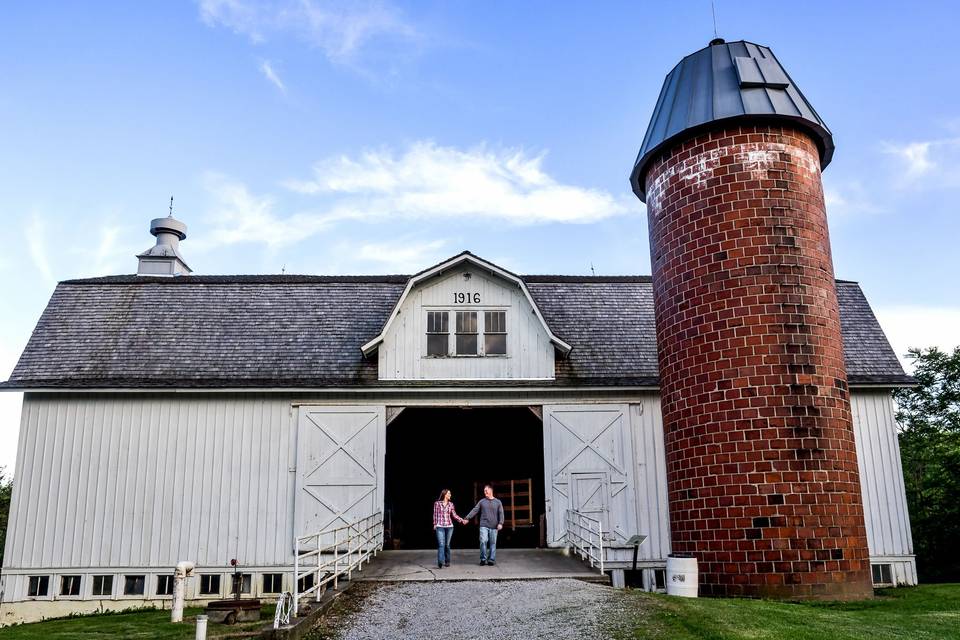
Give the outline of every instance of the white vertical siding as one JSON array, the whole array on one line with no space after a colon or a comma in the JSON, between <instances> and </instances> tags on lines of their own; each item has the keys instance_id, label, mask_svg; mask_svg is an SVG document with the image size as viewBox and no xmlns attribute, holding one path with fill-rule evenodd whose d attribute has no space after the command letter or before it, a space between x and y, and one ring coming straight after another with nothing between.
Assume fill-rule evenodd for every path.
<instances>
[{"instance_id":1,"label":"white vertical siding","mask_svg":"<svg viewBox=\"0 0 960 640\"><path fill-rule=\"evenodd\" d=\"M127 394L74 397L58 394L29 394L25 397L10 529L5 550L5 568L56 567L170 567L185 558L206 566L226 566L233 557L248 566L282 565L291 561L292 519L292 474L295 444L289 399L252 395L209 396L188 394L173 396Z\"/></svg>"},{"instance_id":2,"label":"white vertical siding","mask_svg":"<svg viewBox=\"0 0 960 640\"><path fill-rule=\"evenodd\" d=\"M554 347L527 299L515 284L484 273L478 268L465 266L423 283L411 291L405 300L378 350L379 379L460 379L511 378L546 379L554 377ZM474 310L478 312L478 324L482 327L484 310L505 310L507 326L507 355L491 357L426 357L426 314L428 310L450 310L451 352L455 338L455 310ZM480 304L454 304L454 293L479 293ZM471 278L467 281L462 275L469 270Z\"/></svg>"},{"instance_id":3,"label":"white vertical siding","mask_svg":"<svg viewBox=\"0 0 960 640\"><path fill-rule=\"evenodd\" d=\"M851 395L851 403L870 557L877 563L881 557L913 555L913 549L893 404L889 390L868 391L856 389Z\"/></svg>"},{"instance_id":4,"label":"white vertical siding","mask_svg":"<svg viewBox=\"0 0 960 640\"><path fill-rule=\"evenodd\" d=\"M647 560L666 559L671 551L666 467L662 418L658 394L645 394L641 403L631 405L631 418L637 467L637 490L639 526L638 533L647 535L648 539L640 548L640 558Z\"/></svg>"}]
</instances>

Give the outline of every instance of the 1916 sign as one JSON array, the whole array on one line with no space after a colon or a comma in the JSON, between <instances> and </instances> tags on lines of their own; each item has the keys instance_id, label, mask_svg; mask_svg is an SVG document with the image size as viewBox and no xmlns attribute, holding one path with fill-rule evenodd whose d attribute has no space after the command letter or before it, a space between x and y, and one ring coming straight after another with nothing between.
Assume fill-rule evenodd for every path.
<instances>
[{"instance_id":1,"label":"1916 sign","mask_svg":"<svg viewBox=\"0 0 960 640\"><path fill-rule=\"evenodd\" d=\"M481 300L479 292L470 293L468 292L454 292L453 295L455 304L479 304Z\"/></svg>"}]
</instances>

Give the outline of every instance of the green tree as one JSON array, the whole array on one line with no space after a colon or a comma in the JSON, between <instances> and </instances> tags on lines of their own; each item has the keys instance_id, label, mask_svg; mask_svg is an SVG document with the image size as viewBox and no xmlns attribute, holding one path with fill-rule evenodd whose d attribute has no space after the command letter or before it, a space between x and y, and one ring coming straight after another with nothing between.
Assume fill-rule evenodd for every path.
<instances>
[{"instance_id":1,"label":"green tree","mask_svg":"<svg viewBox=\"0 0 960 640\"><path fill-rule=\"evenodd\" d=\"M4 467L0 467L0 566L3 566L3 557L6 533L7 530L13 483L12 477L8 478Z\"/></svg>"},{"instance_id":2,"label":"green tree","mask_svg":"<svg viewBox=\"0 0 960 640\"><path fill-rule=\"evenodd\" d=\"M894 395L898 407L896 416L899 424L899 440L915 550L920 578L925 581L960 581L960 346L949 353L934 348L909 350L908 357L913 363L918 386L912 388L895 390Z\"/></svg>"}]
</instances>

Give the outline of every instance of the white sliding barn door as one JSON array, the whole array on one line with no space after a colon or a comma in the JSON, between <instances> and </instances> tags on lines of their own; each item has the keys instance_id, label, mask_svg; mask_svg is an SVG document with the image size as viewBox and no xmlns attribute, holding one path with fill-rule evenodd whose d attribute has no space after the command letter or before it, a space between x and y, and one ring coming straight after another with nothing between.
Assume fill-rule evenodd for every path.
<instances>
[{"instance_id":1,"label":"white sliding barn door","mask_svg":"<svg viewBox=\"0 0 960 640\"><path fill-rule=\"evenodd\" d=\"M295 536L308 535L329 527L348 523L382 510L383 498L385 440L385 406L300 406L299 411L297 441L297 482L295 498Z\"/></svg>"},{"instance_id":2,"label":"white sliding barn door","mask_svg":"<svg viewBox=\"0 0 960 640\"><path fill-rule=\"evenodd\" d=\"M548 516L548 542L559 543L565 534L565 514L567 509L574 509L603 522L604 537L612 541L623 541L637 533L635 490L634 454L628 405L549 405L543 407L545 462L545 481Z\"/></svg>"}]
</instances>

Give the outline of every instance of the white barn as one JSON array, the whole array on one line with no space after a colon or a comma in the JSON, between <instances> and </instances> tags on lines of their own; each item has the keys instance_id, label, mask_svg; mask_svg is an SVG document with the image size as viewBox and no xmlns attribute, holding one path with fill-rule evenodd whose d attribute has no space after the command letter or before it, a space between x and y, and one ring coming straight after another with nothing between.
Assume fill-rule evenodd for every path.
<instances>
[{"instance_id":1,"label":"white barn","mask_svg":"<svg viewBox=\"0 0 960 640\"><path fill-rule=\"evenodd\" d=\"M639 549L645 584L652 589L671 549L652 293L649 276L519 276L466 252L413 276L117 276L60 282L4 389L24 392L13 499L2 574L2 624L82 611L160 604L169 600L169 578L177 561L194 560L203 579L190 582L188 598L200 600L226 596L234 557L249 576L244 590L263 597L291 587L294 538L332 524L382 511L389 516L389 543L398 548L429 547L429 507L441 486L450 486L464 511L476 481L527 480L527 503L514 506L518 526L504 532L504 546L561 545L567 508L597 516L614 547L638 533L649 537ZM904 374L857 283L837 281L870 554L876 582L915 584L916 574L890 390L913 381ZM171 272L186 266L174 250ZM164 255L149 254L153 274Z\"/></svg>"}]
</instances>

